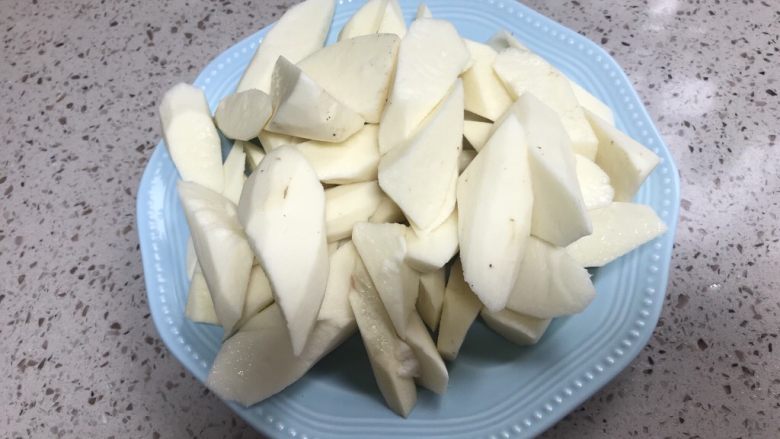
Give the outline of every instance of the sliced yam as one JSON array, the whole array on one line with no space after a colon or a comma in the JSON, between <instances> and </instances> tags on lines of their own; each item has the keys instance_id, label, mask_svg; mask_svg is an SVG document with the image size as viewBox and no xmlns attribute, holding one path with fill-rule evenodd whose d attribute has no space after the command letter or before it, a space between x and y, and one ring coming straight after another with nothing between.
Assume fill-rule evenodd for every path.
<instances>
[{"instance_id":1,"label":"sliced yam","mask_svg":"<svg viewBox=\"0 0 780 439\"><path fill-rule=\"evenodd\" d=\"M307 140L293 136L271 132L266 130L264 130L257 136L265 152L269 152L281 146L288 145L296 145L306 141Z\"/></svg>"},{"instance_id":2,"label":"sliced yam","mask_svg":"<svg viewBox=\"0 0 780 439\"><path fill-rule=\"evenodd\" d=\"M426 18L432 18L432 14L430 10L426 4L424 3L420 3L417 9L415 18L417 19Z\"/></svg>"},{"instance_id":3,"label":"sliced yam","mask_svg":"<svg viewBox=\"0 0 780 439\"><path fill-rule=\"evenodd\" d=\"M419 282L419 274L405 263L406 249L405 236L407 227L397 224L384 224L358 223L353 227L352 240L363 264L378 292L397 333L403 340L406 336L406 330L417 299Z\"/></svg>"},{"instance_id":4,"label":"sliced yam","mask_svg":"<svg viewBox=\"0 0 780 439\"><path fill-rule=\"evenodd\" d=\"M528 50L526 46L519 41L513 34L505 30L501 30L494 34L486 44L497 52L500 52L509 48L515 48L517 49Z\"/></svg>"},{"instance_id":5,"label":"sliced yam","mask_svg":"<svg viewBox=\"0 0 780 439\"><path fill-rule=\"evenodd\" d=\"M609 176L595 163L576 153L576 168L578 181L585 205L588 210L596 209L608 206L614 199L615 192L611 184Z\"/></svg>"},{"instance_id":6,"label":"sliced yam","mask_svg":"<svg viewBox=\"0 0 780 439\"><path fill-rule=\"evenodd\" d=\"M223 165L224 180L223 191L224 196L233 203L237 205L246 179L245 172L246 156L243 145L238 143L234 143L229 152Z\"/></svg>"},{"instance_id":7,"label":"sliced yam","mask_svg":"<svg viewBox=\"0 0 780 439\"><path fill-rule=\"evenodd\" d=\"M381 200L379 205L368 221L372 223L399 223L405 220L403 213L401 210L393 200L385 195Z\"/></svg>"},{"instance_id":8,"label":"sliced yam","mask_svg":"<svg viewBox=\"0 0 780 439\"><path fill-rule=\"evenodd\" d=\"M470 145L477 151L481 151L484 145L490 137L494 127L492 123L479 121L465 120L464 123L464 136Z\"/></svg>"},{"instance_id":9,"label":"sliced yam","mask_svg":"<svg viewBox=\"0 0 780 439\"><path fill-rule=\"evenodd\" d=\"M429 232L422 232L411 226L406 233L406 263L419 272L426 273L441 269L458 251L458 234L457 211L453 211L446 221Z\"/></svg>"},{"instance_id":10,"label":"sliced yam","mask_svg":"<svg viewBox=\"0 0 780 439\"><path fill-rule=\"evenodd\" d=\"M224 341L212 365L207 382L208 387L223 399L236 401L247 406L263 400L287 387L304 374L310 367L309 362L293 354L291 341L284 318L278 305L273 304L260 313L251 318L236 334Z\"/></svg>"},{"instance_id":11,"label":"sliced yam","mask_svg":"<svg viewBox=\"0 0 780 439\"><path fill-rule=\"evenodd\" d=\"M385 11L380 22L377 32L387 34L394 34L401 38L403 38L406 34L407 30L402 10L397 0L388 0L385 9Z\"/></svg>"},{"instance_id":12,"label":"sliced yam","mask_svg":"<svg viewBox=\"0 0 780 439\"><path fill-rule=\"evenodd\" d=\"M478 152L473 149L469 148L463 148L460 153L458 159L458 170L459 174L463 172L473 160L476 156Z\"/></svg>"},{"instance_id":13,"label":"sliced yam","mask_svg":"<svg viewBox=\"0 0 780 439\"><path fill-rule=\"evenodd\" d=\"M456 358L470 327L482 308L480 300L472 291L464 280L463 275L463 270L460 260L456 259L455 263L451 266L449 278L444 295L437 342L437 349L444 359L452 360Z\"/></svg>"},{"instance_id":14,"label":"sliced yam","mask_svg":"<svg viewBox=\"0 0 780 439\"><path fill-rule=\"evenodd\" d=\"M475 114L468 111L464 111L464 121L472 121L483 122L492 124L493 122L481 116Z\"/></svg>"},{"instance_id":15,"label":"sliced yam","mask_svg":"<svg viewBox=\"0 0 780 439\"><path fill-rule=\"evenodd\" d=\"M383 198L383 195L376 181L372 181L338 186L330 188L325 191L326 204L325 209L325 217L328 243L351 237L353 226L359 222L365 222L376 210Z\"/></svg>"},{"instance_id":16,"label":"sliced yam","mask_svg":"<svg viewBox=\"0 0 780 439\"><path fill-rule=\"evenodd\" d=\"M318 319L303 351L297 356L293 351L293 347L284 317L278 304L272 304L253 317L242 327L240 331L224 342L213 364L207 380L208 387L223 399L235 401L247 406L260 402L281 391L299 379L322 358L338 346L355 332L356 328L354 320L340 323L330 319ZM345 299L333 299L327 296L323 303L347 303Z\"/></svg>"},{"instance_id":17,"label":"sliced yam","mask_svg":"<svg viewBox=\"0 0 780 439\"><path fill-rule=\"evenodd\" d=\"M571 244L567 248L568 253L584 267L599 267L607 264L659 236L666 232L667 227L649 206L639 204L620 202L614 202L608 206L590 211L590 216L593 227L593 233Z\"/></svg>"},{"instance_id":18,"label":"sliced yam","mask_svg":"<svg viewBox=\"0 0 780 439\"><path fill-rule=\"evenodd\" d=\"M288 9L265 35L237 87L237 92L253 89L257 89L267 93L271 91L272 74L278 58L282 56L294 63L298 62L310 54L323 47L329 31L335 8L335 0L307 0Z\"/></svg>"},{"instance_id":19,"label":"sliced yam","mask_svg":"<svg viewBox=\"0 0 780 439\"><path fill-rule=\"evenodd\" d=\"M377 33L378 30L384 16L388 0L369 0L356 12L355 12L339 33L338 41L365 35Z\"/></svg>"},{"instance_id":20,"label":"sliced yam","mask_svg":"<svg viewBox=\"0 0 780 439\"><path fill-rule=\"evenodd\" d=\"M214 125L205 95L201 89L188 84L180 83L168 90L163 97L159 110L166 147L183 181L194 182L219 194L223 189L224 179L222 165L221 141Z\"/></svg>"},{"instance_id":21,"label":"sliced yam","mask_svg":"<svg viewBox=\"0 0 780 439\"><path fill-rule=\"evenodd\" d=\"M615 191L614 197L615 201L630 201L646 178L659 163L660 159L655 153L633 139L593 113L585 112L599 140L598 153L595 158L595 162L606 172Z\"/></svg>"},{"instance_id":22,"label":"sliced yam","mask_svg":"<svg viewBox=\"0 0 780 439\"><path fill-rule=\"evenodd\" d=\"M178 185L178 192L191 233L198 260L210 292L218 320L223 325L225 336L232 334L242 314L252 265L253 256L243 229L238 219L235 205L224 197L196 183L180 181Z\"/></svg>"},{"instance_id":23,"label":"sliced yam","mask_svg":"<svg viewBox=\"0 0 780 439\"><path fill-rule=\"evenodd\" d=\"M191 235L188 239L186 253L186 268L189 280L191 279L198 265L197 257Z\"/></svg>"},{"instance_id":24,"label":"sliced yam","mask_svg":"<svg viewBox=\"0 0 780 439\"><path fill-rule=\"evenodd\" d=\"M386 102L394 71L400 39L394 34L371 34L348 39L320 49L298 63L298 67L329 94L349 108L355 111L369 123L378 123Z\"/></svg>"},{"instance_id":25,"label":"sliced yam","mask_svg":"<svg viewBox=\"0 0 780 439\"><path fill-rule=\"evenodd\" d=\"M338 143L343 141L363 127L365 120L358 114L334 98L305 73L284 57L279 57L274 68L271 93L275 112L266 126L266 130L273 132L307 139Z\"/></svg>"},{"instance_id":26,"label":"sliced yam","mask_svg":"<svg viewBox=\"0 0 780 439\"><path fill-rule=\"evenodd\" d=\"M194 272L191 278L185 312L186 317L190 320L197 323L204 323L218 325L220 324L216 314L213 302L204 276L199 266Z\"/></svg>"},{"instance_id":27,"label":"sliced yam","mask_svg":"<svg viewBox=\"0 0 780 439\"><path fill-rule=\"evenodd\" d=\"M419 231L423 233L429 233L449 218L453 211L450 206L454 205L454 201L451 202L450 199L456 199L458 175L458 172L452 175L449 188L447 192L448 197L438 211L434 221L431 223L436 225L424 228L417 224L407 218L409 224L414 227Z\"/></svg>"},{"instance_id":28,"label":"sliced yam","mask_svg":"<svg viewBox=\"0 0 780 439\"><path fill-rule=\"evenodd\" d=\"M447 217L441 218L442 211L448 216L455 206L455 188L452 184L453 179L458 177L458 158L462 145L463 107L463 90L461 81L457 80L450 93L423 123L418 133L407 142L384 155L380 161L378 175L381 188L402 210L407 218L421 229L431 229L437 227Z\"/></svg>"},{"instance_id":29,"label":"sliced yam","mask_svg":"<svg viewBox=\"0 0 780 439\"><path fill-rule=\"evenodd\" d=\"M569 80L573 92L579 104L586 110L596 115L605 121L614 126L615 122L613 113L609 106L580 85L573 81Z\"/></svg>"},{"instance_id":30,"label":"sliced yam","mask_svg":"<svg viewBox=\"0 0 780 439\"><path fill-rule=\"evenodd\" d=\"M264 92L256 89L250 89L227 96L220 102L215 112L215 120L218 127L223 134L230 139L248 141L258 136L269 119L273 111L271 97Z\"/></svg>"},{"instance_id":31,"label":"sliced yam","mask_svg":"<svg viewBox=\"0 0 780 439\"><path fill-rule=\"evenodd\" d=\"M433 272L421 274L419 292L416 307L418 312L425 323L432 331L436 330L439 324L444 295L446 277L444 268Z\"/></svg>"},{"instance_id":32,"label":"sliced yam","mask_svg":"<svg viewBox=\"0 0 780 439\"><path fill-rule=\"evenodd\" d=\"M330 255L329 274L324 298L317 319L331 321L338 325L346 325L354 322L355 318L349 303L349 293L352 283L352 275L357 261L359 257L355 248L351 241L347 242Z\"/></svg>"},{"instance_id":33,"label":"sliced yam","mask_svg":"<svg viewBox=\"0 0 780 439\"><path fill-rule=\"evenodd\" d=\"M482 309L481 316L488 327L511 342L521 346L526 345L532 345L538 342L549 326L551 319L540 319L521 314L508 310L503 310L498 312L492 313L485 309Z\"/></svg>"},{"instance_id":34,"label":"sliced yam","mask_svg":"<svg viewBox=\"0 0 780 439\"><path fill-rule=\"evenodd\" d=\"M511 47L499 53L493 66L495 72L515 99L529 91L551 108L558 114L571 142L573 151L591 159L595 158L598 144L598 140L585 116L584 111L578 102L567 78L541 57L527 50Z\"/></svg>"},{"instance_id":35,"label":"sliced yam","mask_svg":"<svg viewBox=\"0 0 780 439\"><path fill-rule=\"evenodd\" d=\"M562 247L556 247L540 239L531 237L527 245L517 280L505 308L525 315L542 319L546 319L578 313L585 309L595 297L596 292L587 270Z\"/></svg>"},{"instance_id":36,"label":"sliced yam","mask_svg":"<svg viewBox=\"0 0 780 439\"><path fill-rule=\"evenodd\" d=\"M411 138L426 117L449 92L457 77L468 65L471 59L463 41L452 24L445 21L433 19L421 19L413 22L406 37L400 43L396 72L389 98L380 122L379 138L380 152L384 154Z\"/></svg>"},{"instance_id":37,"label":"sliced yam","mask_svg":"<svg viewBox=\"0 0 780 439\"><path fill-rule=\"evenodd\" d=\"M295 354L301 353L313 327L325 292L328 273L328 257L325 224L325 198L324 191L314 171L303 156L293 146L283 146L270 152L248 179L241 196L238 212L241 223L244 227L252 248L271 284L275 301L279 304L288 326Z\"/></svg>"},{"instance_id":38,"label":"sliced yam","mask_svg":"<svg viewBox=\"0 0 780 439\"><path fill-rule=\"evenodd\" d=\"M519 97L512 108L521 124L528 143L528 155L530 166L534 199L531 230L531 234L558 246L565 246L591 233L591 226L577 178L575 159L571 144L559 117L553 110L538 99L531 93L526 93Z\"/></svg>"},{"instance_id":39,"label":"sliced yam","mask_svg":"<svg viewBox=\"0 0 780 439\"><path fill-rule=\"evenodd\" d=\"M246 156L246 164L245 168L251 172L259 166L259 164L265 156L265 153L262 147L250 142L236 141L236 144L240 144L243 148Z\"/></svg>"},{"instance_id":40,"label":"sliced yam","mask_svg":"<svg viewBox=\"0 0 780 439\"><path fill-rule=\"evenodd\" d=\"M457 195L460 256L466 281L487 308L494 311L503 309L517 278L525 246L530 234L534 196L531 186L531 175L527 155L528 144L522 127L514 114L509 114L500 124L485 146L458 179Z\"/></svg>"},{"instance_id":41,"label":"sliced yam","mask_svg":"<svg viewBox=\"0 0 780 439\"><path fill-rule=\"evenodd\" d=\"M335 144L329 142L309 141L296 145L297 149L303 154L315 170L321 182L329 184L344 184L375 180L377 179L377 170L380 157L377 142L378 125L367 124L358 132L341 143Z\"/></svg>"},{"instance_id":42,"label":"sliced yam","mask_svg":"<svg viewBox=\"0 0 780 439\"><path fill-rule=\"evenodd\" d=\"M396 333L394 325L376 288L369 277L360 259L357 260L353 280L354 289L349 293L349 301L357 322L358 328L369 358L373 373L380 391L389 407L399 415L406 417L416 403L416 390L413 377L418 373L419 365L411 349Z\"/></svg>"},{"instance_id":43,"label":"sliced yam","mask_svg":"<svg viewBox=\"0 0 780 439\"><path fill-rule=\"evenodd\" d=\"M507 109L512 103L512 99L501 81L496 75L493 69L493 64L498 53L487 45L466 39L465 43L475 63L462 76L465 95L465 110L495 122Z\"/></svg>"},{"instance_id":44,"label":"sliced yam","mask_svg":"<svg viewBox=\"0 0 780 439\"><path fill-rule=\"evenodd\" d=\"M446 392L449 378L447 369L437 348L420 316L416 312L412 314L407 332L406 342L412 350L419 364L419 376L415 379L420 385L437 394L443 394Z\"/></svg>"},{"instance_id":45,"label":"sliced yam","mask_svg":"<svg viewBox=\"0 0 780 439\"><path fill-rule=\"evenodd\" d=\"M242 320L247 320L270 305L274 301L271 286L269 281L263 270L261 265L258 264L253 266L250 276L243 313L242 314Z\"/></svg>"}]
</instances>

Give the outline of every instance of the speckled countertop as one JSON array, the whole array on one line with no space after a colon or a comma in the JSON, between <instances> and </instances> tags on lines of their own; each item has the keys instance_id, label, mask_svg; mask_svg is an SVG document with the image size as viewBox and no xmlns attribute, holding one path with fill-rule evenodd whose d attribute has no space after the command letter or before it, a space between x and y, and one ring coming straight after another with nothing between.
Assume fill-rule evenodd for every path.
<instances>
[{"instance_id":1,"label":"speckled countertop","mask_svg":"<svg viewBox=\"0 0 780 439\"><path fill-rule=\"evenodd\" d=\"M0 0L0 333L0 352L5 372L0 384L0 437L16 437L253 437L257 435L180 366L158 339L147 307L135 221L135 196L141 173L159 136L156 108L162 92L176 81L192 80L208 59L279 16L290 1L167 1L97 2L82 0ZM530 0L529 5L604 45L626 70L671 149L681 172L683 204L666 303L653 339L629 368L544 437L731 437L780 438L780 248L779 106L780 98L780 5L773 1L558 1Z\"/></svg>"}]
</instances>

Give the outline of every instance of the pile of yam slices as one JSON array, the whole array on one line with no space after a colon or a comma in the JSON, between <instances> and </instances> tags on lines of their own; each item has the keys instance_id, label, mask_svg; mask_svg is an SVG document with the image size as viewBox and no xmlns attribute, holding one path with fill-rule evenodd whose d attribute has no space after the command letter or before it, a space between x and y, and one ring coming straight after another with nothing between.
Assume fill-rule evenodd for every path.
<instances>
[{"instance_id":1,"label":"pile of yam slices","mask_svg":"<svg viewBox=\"0 0 780 439\"><path fill-rule=\"evenodd\" d=\"M192 237L186 264L191 278L186 314L192 321L223 326L224 341L208 378L208 386L220 396L249 406L282 391L356 331L362 337L379 389L392 410L405 417L416 403L416 383L441 395L449 386L445 360L454 361L468 331L478 315L497 333L518 344L536 344L553 318L582 311L596 295L587 267L600 267L665 232L665 225L650 208L630 201L660 158L615 127L611 109L505 31L485 43L464 39L450 22L433 17L423 4L408 29L396 0L369 0L343 27L335 44L324 46L333 15L335 0L308 0L289 9L264 37L234 93L222 100L212 116L202 89L179 83L166 93L159 108L166 145L182 179L177 187ZM219 131L235 142L223 161Z\"/></svg>"}]
</instances>

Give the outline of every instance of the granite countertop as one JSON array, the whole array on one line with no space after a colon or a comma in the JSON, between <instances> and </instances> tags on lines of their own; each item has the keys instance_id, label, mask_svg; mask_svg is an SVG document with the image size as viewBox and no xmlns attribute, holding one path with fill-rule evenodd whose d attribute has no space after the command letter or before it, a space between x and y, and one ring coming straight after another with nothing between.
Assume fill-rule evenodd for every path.
<instances>
[{"instance_id":1,"label":"granite countertop","mask_svg":"<svg viewBox=\"0 0 780 439\"><path fill-rule=\"evenodd\" d=\"M191 81L208 60L247 34L276 19L291 2L169 1L97 2L82 0L0 1L0 246L0 351L7 374L0 382L0 437L253 437L257 435L178 364L159 340L149 314L135 224L136 191L142 171L160 135L156 109L162 93L176 81ZM780 438L780 315L780 231L780 187L778 149L780 7L770 0L741 2L656 0L550 2L530 0L529 5L605 46L626 70L670 148L680 169L683 201L666 303L654 337L628 369L549 432L544 437L735 437Z\"/></svg>"}]
</instances>

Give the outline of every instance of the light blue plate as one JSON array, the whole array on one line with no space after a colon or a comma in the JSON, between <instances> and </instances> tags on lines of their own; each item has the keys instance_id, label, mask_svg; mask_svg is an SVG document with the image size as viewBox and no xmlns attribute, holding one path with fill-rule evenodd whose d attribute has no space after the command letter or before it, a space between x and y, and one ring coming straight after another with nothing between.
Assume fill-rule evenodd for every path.
<instances>
[{"instance_id":1,"label":"light blue plate","mask_svg":"<svg viewBox=\"0 0 780 439\"><path fill-rule=\"evenodd\" d=\"M594 278L598 296L583 314L556 320L538 345L524 349L508 343L478 322L471 330L458 359L450 365L450 386L444 397L420 389L418 405L406 420L387 409L374 383L366 355L358 338L349 340L295 384L271 399L247 409L228 403L249 424L271 437L318 438L442 437L455 438L492 437L528 437L541 433L583 402L629 364L647 342L659 317L665 293L680 200L678 174L668 151L623 71L605 51L580 35L519 4L510 1L432 0L427 2L435 17L451 20L463 36L483 42L499 29L506 29L613 108L620 128L659 154L663 161L639 191L637 201L652 206L669 227L669 232L597 272ZM184 316L188 282L185 269L185 249L189 231L174 188L179 177L162 142L155 149L143 177L138 194L138 225L149 304L159 334L173 354L202 382L219 348L221 330L213 326L190 323ZM267 28L242 41L212 60L194 83L204 89L212 109L233 89ZM330 42L361 2L340 1L336 12ZM401 1L407 20L412 19L418 0Z\"/></svg>"}]
</instances>

